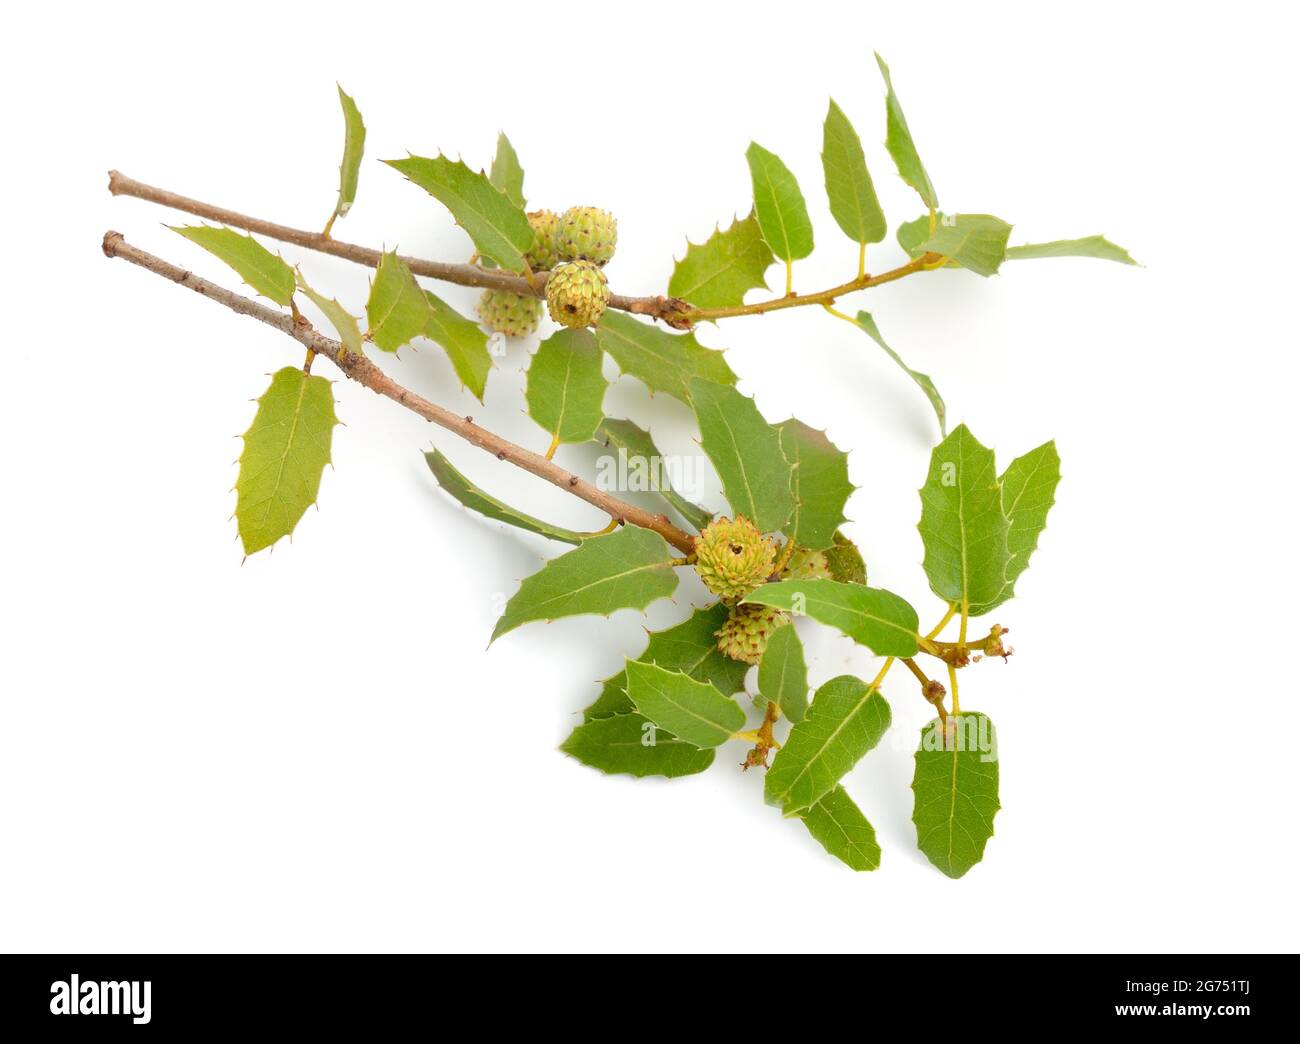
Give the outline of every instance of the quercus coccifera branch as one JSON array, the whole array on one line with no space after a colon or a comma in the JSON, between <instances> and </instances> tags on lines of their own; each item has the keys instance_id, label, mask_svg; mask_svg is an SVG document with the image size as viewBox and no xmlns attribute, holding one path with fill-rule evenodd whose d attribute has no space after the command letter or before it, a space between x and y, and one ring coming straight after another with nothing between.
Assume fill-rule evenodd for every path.
<instances>
[{"instance_id":1,"label":"quercus coccifera branch","mask_svg":"<svg viewBox=\"0 0 1300 1044\"><path fill-rule=\"evenodd\" d=\"M714 308L698 308L680 299L660 295L638 296L611 294L608 307L657 319L675 328L689 329L694 323L813 305L831 305L840 297L931 269L942 257L929 252L897 268L875 275L864 273L847 282L825 290L806 294L791 294L749 304ZM367 247L339 241L321 232L298 229L257 218L140 182L114 170L109 172L109 189L112 194L134 197L225 225L371 267L377 266L384 252ZM523 275L474 265L434 261L402 255L402 259L414 274L465 286L507 291L528 296L544 297L547 272L535 273L531 281Z\"/></svg>"},{"instance_id":2,"label":"quercus coccifera branch","mask_svg":"<svg viewBox=\"0 0 1300 1044\"><path fill-rule=\"evenodd\" d=\"M337 240L320 232L297 229L236 212L137 181L116 171L109 171L109 189L112 194L135 197L225 225L344 259L369 267L377 267L383 255L382 251ZM532 281L520 274L473 265L441 262L402 255L402 259L414 274L465 286L507 291L528 296L544 297L547 272L534 273ZM689 307L684 301L662 296L631 297L612 293L609 307L664 320L671 325L680 325L682 312Z\"/></svg>"},{"instance_id":3,"label":"quercus coccifera branch","mask_svg":"<svg viewBox=\"0 0 1300 1044\"><path fill-rule=\"evenodd\" d=\"M1009 599L1053 504L1061 463L1052 442L1019 456L999 473L993 453L963 423L932 450L919 525L930 588L945 604L944 616L928 633L917 630L915 610L892 591L868 587L863 556L841 529L853 490L846 455L824 433L794 419L772 426L703 346L633 323L649 346L627 367L618 351L619 323L602 319L608 307L688 331L696 323L815 306L868 332L926 393L944 430L945 407L930 379L907 368L866 315L835 308L841 298L949 263L990 276L1007 257L1089 256L1132 262L1127 253L1100 236L1007 248L1011 225L991 215L965 215L957 232L939 228L938 198L920 161L884 62L876 55L886 88L887 148L899 172L928 208L928 233L918 254L904 228L924 235L925 217L897 230L911 259L877 275L867 272L867 248L887 231L856 129L832 100L823 129L823 164L831 215L858 251L849 279L815 292L795 293L792 266L812 251L811 221L797 179L780 157L753 143L746 152L755 191L750 215L687 251L667 285L689 298L611 294L604 269L617 243L617 220L595 206L525 212L522 164L502 134L489 177L443 155L391 162L448 209L492 267L404 257L332 238L331 228L354 201L366 130L355 102L339 88L345 126L338 201L323 233L267 221L109 172L109 191L194 215L193 227L177 229L241 274L260 298L241 296L106 233L103 250L285 333L307 349L306 364L277 371L246 436L240 467L240 535L249 554L287 535L315 495L336 417L327 381L308 378L316 355L326 356L346 377L601 510L610 521L600 532L563 532L500 503L430 453L430 466L448 494L479 513L577 545L522 582L493 629L494 639L525 623L649 605L675 591L671 567L688 567L716 600L670 630L652 632L644 652L611 677L561 749L602 772L673 777L704 771L729 740L753 743L742 765L768 768L764 798L802 821L825 850L857 871L875 869L881 857L873 828L838 780L881 739L891 720L880 690L895 662L904 665L938 717L922 728L913 783L918 846L943 873L958 878L980 860L998 808L996 738L987 715L960 711L959 670L986 657L1011 655L1000 625L971 637L971 622ZM734 517L692 511L664 482L659 490L699 536L579 478L551 459L560 444L588 442L606 426L605 444L658 460L649 431L604 416L606 353L654 391L663 386L690 406ZM535 332L543 310L565 331L544 339L529 365L528 413L552 438L546 453L523 448L400 385L381 369L374 351L397 349L422 333L440 342L480 398L489 367L481 326L426 295L412 275L484 290L477 307L482 326L508 337ZM311 290L268 246L274 240L375 269L366 311L367 333L341 304ZM836 629L885 659L872 681L840 674L812 692L802 643L791 621L799 615ZM757 666L764 721L751 731L739 700L749 667ZM311 298L347 343L320 334L295 306L298 291ZM777 260L784 264L784 287L770 292L765 280ZM285 506L269 526L254 516L265 502ZM282 487L303 487L299 496L276 499ZM774 730L787 717L792 725L782 742ZM298 481L283 481L291 461Z\"/></svg>"},{"instance_id":4,"label":"quercus coccifera branch","mask_svg":"<svg viewBox=\"0 0 1300 1044\"><path fill-rule=\"evenodd\" d=\"M654 514L622 501L539 454L511 442L401 386L367 358L348 351L339 342L318 332L302 317L280 311L233 292L129 244L120 232L108 231L103 238L103 251L109 258L121 258L217 302L239 314L250 316L294 338L311 352L329 358L345 376L463 438L470 443L549 482L605 512L615 521L654 531L673 546L689 555L694 550L694 537L672 523L667 516Z\"/></svg>"}]
</instances>

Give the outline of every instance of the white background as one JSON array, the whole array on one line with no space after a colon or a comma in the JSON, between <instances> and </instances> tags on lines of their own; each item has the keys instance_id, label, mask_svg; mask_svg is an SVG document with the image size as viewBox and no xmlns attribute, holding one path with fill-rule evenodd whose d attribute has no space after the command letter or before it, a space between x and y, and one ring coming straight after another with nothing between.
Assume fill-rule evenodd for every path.
<instances>
[{"instance_id":1,"label":"white background","mask_svg":"<svg viewBox=\"0 0 1300 1044\"><path fill-rule=\"evenodd\" d=\"M1297 946L1294 697L1296 285L1293 25L1273 5L1086 5L822 5L810 3L541 9L536 5L260 5L16 8L6 29L3 283L8 323L0 385L4 477L0 574L0 946L8 950L1281 950ZM884 53L944 206L1011 219L1019 242L1104 232L1133 251L1142 269L1080 259L1014 263L995 279L944 271L859 295L898 350L938 381L952 411L1006 459L1055 436L1066 475L1045 537L1015 600L999 612L1018 654L964 672L964 705L990 713L1000 729L1003 808L983 864L954 883L914 851L909 746L929 711L901 669L886 684L898 730L845 779L885 848L878 873L852 874L761 801L761 773L740 774L738 744L707 775L669 783L605 777L555 752L602 679L702 596L693 579L649 613L527 626L485 649L499 601L559 547L470 515L439 493L420 456L433 443L491 491L564 525L599 528L596 512L355 387L340 386L334 467L292 542L242 563L231 516L238 441L270 371L302 359L297 344L99 252L105 228L231 286L230 272L161 226L184 217L105 192L107 169L300 227L319 227L332 209L341 134L335 79L358 99L370 131L358 202L338 237L458 261L470 248L440 206L376 159L443 149L485 166L501 128L522 155L532 205L602 204L621 222L611 282L620 292L661 292L684 245L749 207L745 146L756 138L791 164L809 201L819 249L795 274L804 291L841 281L857 258L827 214L818 155L828 94L857 124L892 225L920 212L883 152L883 91L870 51ZM851 517L874 579L938 618L921 569L917 493L936 432L926 403L886 357L854 329L809 308L705 329L772 421L796 413L853 452ZM531 341L498 362L486 411L460 390L441 351L427 344L383 365L411 387L540 450L547 438L523 413L519 388ZM692 450L686 410L625 377L610 391L609 412L640 411L669 450ZM360 311L369 274L346 263L285 248L312 280ZM814 682L875 665L847 640L807 630ZM878 270L902 256L891 238L871 253ZM468 312L475 292L444 286L446 299ZM594 455L573 447L560 461L590 468Z\"/></svg>"}]
</instances>

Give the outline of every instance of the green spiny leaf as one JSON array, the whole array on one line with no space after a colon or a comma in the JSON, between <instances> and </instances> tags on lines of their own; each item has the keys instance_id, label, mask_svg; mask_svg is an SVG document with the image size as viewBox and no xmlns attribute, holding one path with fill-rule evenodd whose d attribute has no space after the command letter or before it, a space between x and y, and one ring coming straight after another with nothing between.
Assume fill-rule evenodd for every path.
<instances>
[{"instance_id":1,"label":"green spiny leaf","mask_svg":"<svg viewBox=\"0 0 1300 1044\"><path fill-rule=\"evenodd\" d=\"M1063 257L1081 257L1108 260L1130 265L1138 265L1126 249L1107 240L1104 236L1096 235L1072 240L1063 240L1007 247L1006 260Z\"/></svg>"},{"instance_id":2,"label":"green spiny leaf","mask_svg":"<svg viewBox=\"0 0 1300 1044\"><path fill-rule=\"evenodd\" d=\"M581 762L609 774L628 774L636 777L659 776L674 778L702 772L712 764L716 753L711 749L703 750L675 737L641 715L633 712L626 712L587 721L577 726L559 749Z\"/></svg>"},{"instance_id":3,"label":"green spiny leaf","mask_svg":"<svg viewBox=\"0 0 1300 1044\"><path fill-rule=\"evenodd\" d=\"M1012 226L996 217L982 214L960 214L953 216L939 214L934 232L929 234L929 217L924 217L900 227L898 234L900 244L914 257L929 252L946 256L954 264L986 277L996 273L1006 256L1007 244ZM927 235L918 243L914 243L917 231L923 228Z\"/></svg>"},{"instance_id":4,"label":"green spiny leaf","mask_svg":"<svg viewBox=\"0 0 1300 1044\"><path fill-rule=\"evenodd\" d=\"M252 238L228 228L201 225L197 226L169 226L173 230L211 253L230 267L257 293L283 306L288 306L291 302L295 287L294 271L284 260Z\"/></svg>"},{"instance_id":5,"label":"green spiny leaf","mask_svg":"<svg viewBox=\"0 0 1300 1044\"><path fill-rule=\"evenodd\" d=\"M875 56L887 88L887 130L886 145L902 179L918 193L926 206L933 210L938 209L938 197L917 151L900 102L894 90L888 66L877 52Z\"/></svg>"},{"instance_id":6,"label":"green spiny leaf","mask_svg":"<svg viewBox=\"0 0 1300 1044\"><path fill-rule=\"evenodd\" d=\"M817 802L800 813L800 817L810 833L827 852L856 871L870 871L879 868L881 851L872 826L843 788L837 785Z\"/></svg>"},{"instance_id":7,"label":"green spiny leaf","mask_svg":"<svg viewBox=\"0 0 1300 1044\"><path fill-rule=\"evenodd\" d=\"M622 372L643 382L653 392L663 392L688 404L690 400L689 382L697 378L724 385L734 385L738 379L725 360L723 352L702 346L693 333L675 334L619 311L606 310L596 331L601 348L612 357Z\"/></svg>"},{"instance_id":8,"label":"green spiny leaf","mask_svg":"<svg viewBox=\"0 0 1300 1044\"><path fill-rule=\"evenodd\" d=\"M946 437L946 405L932 379L927 375L911 369L898 354L883 338L873 317L867 312L859 310L855 321L897 364L917 385L927 397L937 417L942 437Z\"/></svg>"},{"instance_id":9,"label":"green spiny leaf","mask_svg":"<svg viewBox=\"0 0 1300 1044\"><path fill-rule=\"evenodd\" d=\"M526 622L589 614L608 615L620 608L644 609L653 601L672 594L678 583L670 550L658 534L629 525L613 533L585 540L578 548L548 562L540 571L525 579L516 595L508 603L491 636L493 641Z\"/></svg>"},{"instance_id":10,"label":"green spiny leaf","mask_svg":"<svg viewBox=\"0 0 1300 1044\"><path fill-rule=\"evenodd\" d=\"M746 153L753 185L755 214L764 239L776 257L788 262L806 257L813 251L813 231L804 200L796 178L780 158L752 141Z\"/></svg>"},{"instance_id":11,"label":"green spiny leaf","mask_svg":"<svg viewBox=\"0 0 1300 1044\"><path fill-rule=\"evenodd\" d=\"M773 252L764 240L756 218L752 212L744 218L736 220L725 231L717 229L704 244L688 244L685 256L676 263L668 288L669 294L687 301L699 308L735 307L742 304L746 292L751 289L767 287L765 272L774 260Z\"/></svg>"},{"instance_id":12,"label":"green spiny leaf","mask_svg":"<svg viewBox=\"0 0 1300 1044\"><path fill-rule=\"evenodd\" d=\"M956 606L977 606L991 602L1000 594L1006 582L1009 558L1008 541L1009 523L1002 506L1002 494L995 467L993 452L979 443L963 423L933 450L926 484L921 488L922 511L919 528L925 549L924 567L935 595Z\"/></svg>"},{"instance_id":13,"label":"green spiny leaf","mask_svg":"<svg viewBox=\"0 0 1300 1044\"><path fill-rule=\"evenodd\" d=\"M716 603L706 608L695 610L687 620L664 631L651 632L645 649L636 659L641 662L656 664L666 669L680 671L699 681L710 683L726 696L741 690L748 665L730 658L718 650L716 633L725 623L730 613L726 605ZM633 711L634 707L626 692L626 671L622 670L603 683L601 696L583 712L585 720Z\"/></svg>"},{"instance_id":14,"label":"green spiny leaf","mask_svg":"<svg viewBox=\"0 0 1300 1044\"><path fill-rule=\"evenodd\" d=\"M424 291L428 306L428 313L423 333L442 347L447 354L458 377L481 402L484 395L486 381L492 366L492 359L487 347L488 337L476 322L461 315L440 298L428 291Z\"/></svg>"},{"instance_id":15,"label":"green spiny leaf","mask_svg":"<svg viewBox=\"0 0 1300 1044\"><path fill-rule=\"evenodd\" d=\"M363 354L363 340L358 321L337 299L327 298L317 292L307 284L299 271L296 275L298 287L326 317L334 328L342 345L346 350L359 356Z\"/></svg>"},{"instance_id":16,"label":"green spiny leaf","mask_svg":"<svg viewBox=\"0 0 1300 1044\"><path fill-rule=\"evenodd\" d=\"M922 729L921 744L915 756L915 773L912 787L915 797L913 820L917 828L918 847L936 867L949 877L959 878L982 859L986 842L993 834L993 818L999 809L996 735L991 721L983 714L965 713L949 717L947 729L937 718Z\"/></svg>"},{"instance_id":17,"label":"green spiny leaf","mask_svg":"<svg viewBox=\"0 0 1300 1044\"><path fill-rule=\"evenodd\" d=\"M307 509L316 501L322 472L330 460L332 430L337 421L330 382L323 377L306 375L300 367L287 367L274 374L270 385L259 401L253 423L243 437L244 446L239 463L236 516L245 555L251 555L290 534Z\"/></svg>"},{"instance_id":18,"label":"green spiny leaf","mask_svg":"<svg viewBox=\"0 0 1300 1044\"><path fill-rule=\"evenodd\" d=\"M786 536L806 549L822 550L831 546L837 529L845 519L844 508L854 489L848 478L847 454L835 447L823 432L817 431L794 417L775 426L781 433L781 449L792 470L793 513L785 529Z\"/></svg>"},{"instance_id":19,"label":"green spiny leaf","mask_svg":"<svg viewBox=\"0 0 1300 1044\"><path fill-rule=\"evenodd\" d=\"M886 590L827 579L807 580L789 580L764 584L745 597L744 602L768 605L812 618L841 632L879 655L905 657L913 656L918 652L917 612L902 598Z\"/></svg>"},{"instance_id":20,"label":"green spiny leaf","mask_svg":"<svg viewBox=\"0 0 1300 1044\"><path fill-rule=\"evenodd\" d=\"M794 626L778 627L768 641L759 665L758 678L759 692L765 699L775 703L786 717L794 724L802 720L807 709L808 685L806 664L802 645Z\"/></svg>"},{"instance_id":21,"label":"green spiny leaf","mask_svg":"<svg viewBox=\"0 0 1300 1044\"><path fill-rule=\"evenodd\" d=\"M354 100L339 85L338 92L345 122L345 139L340 171L340 182L338 200L330 226L335 218L345 216L355 201L359 177L359 171L363 155L366 130L363 120Z\"/></svg>"},{"instance_id":22,"label":"green spiny leaf","mask_svg":"<svg viewBox=\"0 0 1300 1044\"><path fill-rule=\"evenodd\" d=\"M595 336L589 330L565 328L543 340L528 366L526 397L529 415L561 444L590 441L603 419L602 404L607 384L602 372L602 355Z\"/></svg>"},{"instance_id":23,"label":"green spiny leaf","mask_svg":"<svg viewBox=\"0 0 1300 1044\"><path fill-rule=\"evenodd\" d=\"M527 205L523 191L524 173L516 152L505 133L501 132L498 138L497 145L489 176L490 183L521 209Z\"/></svg>"},{"instance_id":24,"label":"green spiny leaf","mask_svg":"<svg viewBox=\"0 0 1300 1044\"><path fill-rule=\"evenodd\" d=\"M886 234L887 224L868 171L860 138L848 118L832 98L824 124L822 159L831 214L839 226L850 239L862 245L881 241Z\"/></svg>"},{"instance_id":25,"label":"green spiny leaf","mask_svg":"<svg viewBox=\"0 0 1300 1044\"><path fill-rule=\"evenodd\" d=\"M1045 527L1048 513L1054 502L1055 491L1060 479L1060 460L1054 442L1049 442L1013 460L1001 477L1003 511L1009 520L1008 541L1009 558L1005 585L999 595L990 603L972 606L970 615L982 615L1013 597L1015 582L1028 566L1030 558Z\"/></svg>"},{"instance_id":26,"label":"green spiny leaf","mask_svg":"<svg viewBox=\"0 0 1300 1044\"><path fill-rule=\"evenodd\" d=\"M791 466L782 453L780 432L765 421L752 400L731 387L695 379L691 384L691 400L701 432L701 445L721 478L725 495L734 513L745 516L764 532L776 531L788 522L794 509Z\"/></svg>"},{"instance_id":27,"label":"green spiny leaf","mask_svg":"<svg viewBox=\"0 0 1300 1044\"><path fill-rule=\"evenodd\" d=\"M428 466L443 489L450 495L466 507L487 517L548 538L578 546L587 535L550 524L512 508L476 486L454 467L443 454L435 450L425 454Z\"/></svg>"},{"instance_id":28,"label":"green spiny leaf","mask_svg":"<svg viewBox=\"0 0 1300 1044\"><path fill-rule=\"evenodd\" d=\"M856 677L845 675L830 680L818 689L807 713L792 729L766 776L764 789L767 802L781 807L786 814L795 814L814 805L835 788L839 781L881 738L889 727L891 715L889 706L879 691Z\"/></svg>"},{"instance_id":29,"label":"green spiny leaf","mask_svg":"<svg viewBox=\"0 0 1300 1044\"><path fill-rule=\"evenodd\" d=\"M639 713L684 741L701 748L715 747L729 739L745 725L745 714L735 700L723 694L710 684L698 681L679 671L670 671L656 665L630 660L627 664L627 693Z\"/></svg>"},{"instance_id":30,"label":"green spiny leaf","mask_svg":"<svg viewBox=\"0 0 1300 1044\"><path fill-rule=\"evenodd\" d=\"M433 158L409 156L405 159L384 161L446 205L455 220L470 236L478 253L506 269L521 272L525 267L524 256L533 246L534 232L521 205L499 190L483 173L470 170L464 163L440 155Z\"/></svg>"},{"instance_id":31,"label":"green spiny leaf","mask_svg":"<svg viewBox=\"0 0 1300 1044\"><path fill-rule=\"evenodd\" d=\"M921 246L922 251L944 255L964 268L986 277L996 273L1006 256L1007 244L1013 226L996 217L984 214L957 214L952 224L942 220L935 231Z\"/></svg>"},{"instance_id":32,"label":"green spiny leaf","mask_svg":"<svg viewBox=\"0 0 1300 1044\"><path fill-rule=\"evenodd\" d=\"M366 308L370 338L376 346L385 351L393 352L424 332L429 321L429 305L427 297L408 267L396 253L387 253L382 256L371 285Z\"/></svg>"},{"instance_id":33,"label":"green spiny leaf","mask_svg":"<svg viewBox=\"0 0 1300 1044\"><path fill-rule=\"evenodd\" d=\"M898 243L911 258L916 259L924 254L923 244L928 240L931 234L931 218L928 214L902 224L897 229L896 236ZM936 229L946 217L942 212L935 212L933 223ZM945 267L958 268L956 262L948 261Z\"/></svg>"},{"instance_id":34,"label":"green spiny leaf","mask_svg":"<svg viewBox=\"0 0 1300 1044\"><path fill-rule=\"evenodd\" d=\"M839 531L834 534L832 546L823 552L826 556L832 579L840 582L866 585L868 581L867 569L863 557L856 544Z\"/></svg>"},{"instance_id":35,"label":"green spiny leaf","mask_svg":"<svg viewBox=\"0 0 1300 1044\"><path fill-rule=\"evenodd\" d=\"M621 456L620 470L626 469L629 488L635 491L653 491L658 493L692 525L700 530L711 521L712 515L703 508L687 500L674 490L669 481L663 457L649 433L628 419L605 418L596 432L596 438L606 446L614 448Z\"/></svg>"}]
</instances>

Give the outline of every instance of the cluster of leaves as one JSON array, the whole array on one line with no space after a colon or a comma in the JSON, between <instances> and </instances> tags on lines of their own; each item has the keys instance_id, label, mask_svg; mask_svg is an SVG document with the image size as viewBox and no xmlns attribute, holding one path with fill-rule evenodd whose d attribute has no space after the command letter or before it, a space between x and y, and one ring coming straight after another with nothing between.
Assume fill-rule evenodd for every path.
<instances>
[{"instance_id":1,"label":"cluster of leaves","mask_svg":"<svg viewBox=\"0 0 1300 1044\"><path fill-rule=\"evenodd\" d=\"M609 679L562 749L605 772L675 777L701 772L713 763L715 749L728 741L752 743L754 736L737 693L744 693L746 666L721 655L714 636L729 610L715 603L666 631L651 633L646 648ZM1010 598L1044 527L1059 477L1059 459L1051 442L1015 459L999 477L990 451L962 424L935 448L922 495L920 528L930 589L944 604L964 607L969 618L986 614ZM880 862L873 829L839 782L880 740L892 718L879 684L848 676L833 678L811 694L802 643L794 626L776 630L757 669L757 705L775 704L792 726L766 775L765 798L788 816L798 816L826 849L856 869L872 869ZM731 389L715 388L696 405L705 451L716 464L732 508L747 501L756 479L798 504L779 525L802 547L833 548L849 494L845 454L795 420L774 427L757 418L751 402ZM923 729L914 782L919 845L940 870L959 877L981 857L997 807L996 746L987 717L966 712L933 721ZM654 534L631 529L585 541L525 581L498 623L498 635L530 620L643 607L675 590L672 551ZM762 585L744 599L809 618L847 636L878 656L908 659L937 649L920 630L917 610L892 591L868 586L863 579L787 579ZM730 462L733 444L750 460L768 462L754 478ZM815 497L801 493L803 469L819 476ZM773 449L773 439L795 448L789 456Z\"/></svg>"},{"instance_id":2,"label":"cluster of leaves","mask_svg":"<svg viewBox=\"0 0 1300 1044\"><path fill-rule=\"evenodd\" d=\"M667 630L651 633L645 649L607 680L562 749L608 774L677 777L703 772L724 743L761 741L778 750L765 779L765 800L801 822L826 850L856 870L874 869L881 859L873 828L840 781L882 738L892 719L880 682L893 661L931 655L955 670L967 663L966 624L1009 600L1039 540L1059 477L1059 460L1050 442L1012 461L999 475L991 452L963 424L948 434L946 407L932 379L907 367L865 311L852 320L912 377L935 411L942 435L921 492L920 529L930 590L963 628L956 644L921 631L917 610L897 593L869 586L859 553L842 531L851 486L846 455L820 431L794 418L772 425L743 393L721 350L613 309L593 329L563 329L543 339L527 367L526 410L555 446L596 442L647 461L662 458L648 431L629 419L604 414L606 356L624 373L689 406L732 513L781 538L786 549L825 553L832 579L773 578L744 599L826 625L887 660L875 682L837 676L811 692L802 642L794 625L776 629L758 663L756 695L745 690L748 665L724 656L715 636L733 608L716 602ZM493 640L528 622L646 607L676 590L684 560L657 533L628 526L600 536L560 528L513 507L472 483L435 449L426 456L433 475L450 496L484 516L574 547L522 582L494 627ZM385 253L375 272L362 320L257 241L231 229L196 226L176 230L225 261L259 294L296 312L299 292L321 312L349 352L391 352L424 337L445 350L460 381L482 401L492 361L483 329L420 285L398 253ZM289 533L315 498L336 418L329 382L292 366L275 374L247 434L239 473L237 517L246 554L270 546ZM768 269L783 261L789 290L794 262L813 252L813 228L798 181L778 155L754 142L746 154L754 189L750 213L687 250L675 265L667 288L702 320L743 313L746 293L767 286ZM981 858L998 806L996 744L988 717L960 709L954 707L925 726L916 758L914 815L920 848L942 872L959 877ZM886 85L886 146L902 179L918 193L926 213L897 227L897 241L919 270L950 266L990 276L1008 259L1083 255L1132 263L1127 253L1100 237L1010 247L1011 224L987 214L944 215L884 63L878 62ZM518 155L503 134L488 174L441 155L387 162L446 206L485 265L522 274L533 242ZM859 274L838 292L866 288L865 251L888 233L858 133L833 100L825 117L822 156L830 214L859 251ZM366 129L355 103L340 90L346 133L338 199L326 232L355 200ZM710 523L711 513L679 495L657 471L653 487L665 511L698 532ZM762 710L766 734L750 728L749 710ZM791 726L780 742L769 731L777 720Z\"/></svg>"}]
</instances>

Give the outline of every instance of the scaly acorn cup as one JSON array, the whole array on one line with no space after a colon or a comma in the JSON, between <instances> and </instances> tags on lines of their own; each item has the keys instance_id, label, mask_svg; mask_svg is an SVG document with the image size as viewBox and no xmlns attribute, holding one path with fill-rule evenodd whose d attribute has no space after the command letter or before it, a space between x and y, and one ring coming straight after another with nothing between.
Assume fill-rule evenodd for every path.
<instances>
[{"instance_id":1,"label":"scaly acorn cup","mask_svg":"<svg viewBox=\"0 0 1300 1044\"><path fill-rule=\"evenodd\" d=\"M542 312L542 303L539 298L503 291L485 290L475 310L488 328L512 337L526 336L537 328Z\"/></svg>"},{"instance_id":2,"label":"scaly acorn cup","mask_svg":"<svg viewBox=\"0 0 1300 1044\"><path fill-rule=\"evenodd\" d=\"M534 245L526 255L526 260L533 270L550 270L558 263L559 257L556 248L556 232L560 218L553 212L545 209L528 212L527 217L535 235Z\"/></svg>"},{"instance_id":3,"label":"scaly acorn cup","mask_svg":"<svg viewBox=\"0 0 1300 1044\"><path fill-rule=\"evenodd\" d=\"M715 634L718 649L732 659L756 666L760 661L772 634L779 627L790 622L787 614L775 608L757 604L745 603L732 608L726 622Z\"/></svg>"},{"instance_id":4,"label":"scaly acorn cup","mask_svg":"<svg viewBox=\"0 0 1300 1044\"><path fill-rule=\"evenodd\" d=\"M586 261L575 261L560 265L552 271L546 285L546 301L551 318L562 325L577 328L597 325L608 304L610 293L605 275L596 264Z\"/></svg>"},{"instance_id":5,"label":"scaly acorn cup","mask_svg":"<svg viewBox=\"0 0 1300 1044\"><path fill-rule=\"evenodd\" d=\"M707 588L725 601L730 602L742 598L768 579L774 569L776 550L774 542L762 534L752 522L738 515L734 521L724 517L716 519L701 531L695 545L696 560L695 569Z\"/></svg>"},{"instance_id":6,"label":"scaly acorn cup","mask_svg":"<svg viewBox=\"0 0 1300 1044\"><path fill-rule=\"evenodd\" d=\"M563 259L572 261L585 260L603 266L611 259L615 251L617 239L617 220L608 212L595 207L581 206L568 209L560 216L556 233L556 248Z\"/></svg>"},{"instance_id":7,"label":"scaly acorn cup","mask_svg":"<svg viewBox=\"0 0 1300 1044\"><path fill-rule=\"evenodd\" d=\"M806 580L811 579L831 579L833 575L826 554L820 551L810 551L805 548L795 551L782 575L784 579Z\"/></svg>"}]
</instances>

